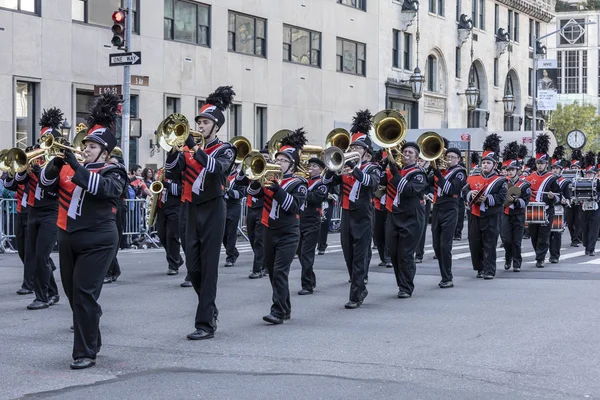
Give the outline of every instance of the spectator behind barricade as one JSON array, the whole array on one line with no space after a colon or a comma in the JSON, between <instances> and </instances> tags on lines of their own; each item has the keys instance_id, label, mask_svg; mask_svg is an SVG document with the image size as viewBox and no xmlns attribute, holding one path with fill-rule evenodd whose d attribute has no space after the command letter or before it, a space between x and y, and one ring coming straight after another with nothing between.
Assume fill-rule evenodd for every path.
<instances>
[{"instance_id":1,"label":"spectator behind barricade","mask_svg":"<svg viewBox=\"0 0 600 400\"><path fill-rule=\"evenodd\" d=\"M141 166L135 165L131 170L130 185L133 189L134 193L134 197L127 197L130 198L144 198L147 196L152 196L152 192L148 188L142 176L142 171Z\"/></svg>"},{"instance_id":2,"label":"spectator behind barricade","mask_svg":"<svg viewBox=\"0 0 600 400\"><path fill-rule=\"evenodd\" d=\"M143 181L146 185L149 188L154 180L154 173L152 169L147 167L143 169L142 173Z\"/></svg>"},{"instance_id":3,"label":"spectator behind barricade","mask_svg":"<svg viewBox=\"0 0 600 400\"><path fill-rule=\"evenodd\" d=\"M0 208L0 212L7 214L1 216L2 225L0 228L3 234L10 234L11 228L9 227L14 226L14 214L16 214L16 202L13 201L6 205L5 205ZM16 196L16 192L11 191L5 188L2 180L0 178L0 191L2 200L7 199L14 199ZM11 247L14 249L16 245L14 237L11 240ZM6 248L2 249L6 252L14 252ZM4 247L4 243L0 243L0 247Z\"/></svg>"}]
</instances>

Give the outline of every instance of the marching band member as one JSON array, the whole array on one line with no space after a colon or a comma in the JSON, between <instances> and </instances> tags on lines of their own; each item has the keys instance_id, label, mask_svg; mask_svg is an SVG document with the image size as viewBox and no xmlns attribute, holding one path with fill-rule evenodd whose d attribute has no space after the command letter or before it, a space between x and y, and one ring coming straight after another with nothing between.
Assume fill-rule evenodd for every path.
<instances>
[{"instance_id":1,"label":"marching band member","mask_svg":"<svg viewBox=\"0 0 600 400\"><path fill-rule=\"evenodd\" d=\"M565 221L570 233L571 241L571 247L579 247L579 244L583 242L582 235L584 219L584 215L581 204L576 202L571 202L570 207L567 207L565 211ZM575 177L581 177L581 173L580 170L582 166L582 160L583 156L581 150L574 150L571 155L571 161L569 170L575 172Z\"/></svg>"},{"instance_id":2,"label":"marching band member","mask_svg":"<svg viewBox=\"0 0 600 400\"><path fill-rule=\"evenodd\" d=\"M551 172L557 176L557 182L560 188L560 204L562 207L564 216L564 210L568 208L571 197L570 185L571 181L562 176L563 168L564 146L557 146L552 157ZM560 256L560 251L562 243L562 231L560 232L551 231L549 249L550 254L549 263L558 263ZM552 225L553 221L548 222Z\"/></svg>"},{"instance_id":3,"label":"marching band member","mask_svg":"<svg viewBox=\"0 0 600 400\"><path fill-rule=\"evenodd\" d=\"M506 168L506 177L508 181L508 187L515 187L520 189L520 195L514 194L508 194L504 206L504 212L501 214L503 219L501 227L501 237L505 252L505 262L504 269L508 270L512 267L514 272L520 272L522 263L521 247L524 228L526 207L530 200L531 196L531 191L529 182L519 178L518 171L520 167L520 163L518 159L518 151L519 145L515 142L511 142L505 148L503 155L504 160L503 164Z\"/></svg>"},{"instance_id":4,"label":"marching band member","mask_svg":"<svg viewBox=\"0 0 600 400\"><path fill-rule=\"evenodd\" d=\"M416 142L405 142L401 148L403 165L400 171L394 160L390 160L387 173L382 182L387 185L386 198L386 207L389 213L386 223L386 242L388 246L398 288L398 298L410 298L414 289L414 277L416 273L415 254L418 245L425 220L425 207L422 203L422 199L429 189L429 185L425 171L417 165L417 160L421 150Z\"/></svg>"},{"instance_id":5,"label":"marching band member","mask_svg":"<svg viewBox=\"0 0 600 400\"><path fill-rule=\"evenodd\" d=\"M54 222L59 228L59 250L61 279L73 313L74 340L71 369L83 369L95 365L97 354L101 346L101 337L99 327L102 310L97 301L101 292L104 278L119 246L116 219L118 200L122 194L127 178L127 172L118 165L106 163L108 156L116 145L116 139L113 132L118 104L118 97L108 94L98 99L92 109L88 120L89 132L83 141L84 147L84 162L81 166L72 151L66 150L63 157L56 156L40 174L40 185L49 191L57 191L59 196L58 220Z\"/></svg>"},{"instance_id":6,"label":"marching band member","mask_svg":"<svg viewBox=\"0 0 600 400\"><path fill-rule=\"evenodd\" d=\"M264 226L264 261L267 268L272 289L272 306L269 314L262 317L264 321L273 324L281 324L291 316L291 307L288 278L291 264L297 249L300 235L300 228L299 215L307 197L307 184L305 179L294 174L300 164L300 149L306 144L305 131L301 128L294 131L282 139L280 149L275 155L275 163L279 165L281 169L282 178L280 182L275 179L269 181L263 189L257 182L253 182L252 190L258 190L257 196L264 196L264 204L261 222Z\"/></svg>"},{"instance_id":7,"label":"marching band member","mask_svg":"<svg viewBox=\"0 0 600 400\"><path fill-rule=\"evenodd\" d=\"M421 203L424 208L424 212L423 216L424 220L419 237L420 238L415 251L415 264L422 263L422 261L424 256L427 227L429 223L429 216L431 215L431 211L433 196L433 189L432 185L429 185L429 180L427 181L428 187L426 193L424 193ZM425 173L428 177L431 172L430 163L420 158L417 159L417 164ZM434 253L434 260L436 256Z\"/></svg>"},{"instance_id":8,"label":"marching band member","mask_svg":"<svg viewBox=\"0 0 600 400\"><path fill-rule=\"evenodd\" d=\"M548 252L552 222L554 215L554 204L561 201L560 196L561 189L557 182L557 177L547 170L549 156L547 153L549 146L549 137L545 134L540 134L536 139L536 156L535 154L536 169L526 179L531 185L532 194L531 198L531 202L541 202L545 203L546 217L550 223L542 224L529 224L529 233L536 256L536 267L543 268L546 254Z\"/></svg>"},{"instance_id":9,"label":"marching band member","mask_svg":"<svg viewBox=\"0 0 600 400\"><path fill-rule=\"evenodd\" d=\"M391 268L393 267L389 253L389 249L385 241L385 229L388 212L386 208L386 193L385 186L380 185L374 196L374 220L373 237L376 244L380 262L378 266L383 267ZM388 162L386 153L381 151L377 151L375 159L379 165L380 179L384 178L386 171Z\"/></svg>"},{"instance_id":10,"label":"marching band member","mask_svg":"<svg viewBox=\"0 0 600 400\"><path fill-rule=\"evenodd\" d=\"M301 207L300 216L300 236L298 250L298 257L302 268L301 279L301 284L302 288L297 294L304 295L312 294L316 284L316 278L313 268L317 244L319 237L322 213L321 207L328 194L328 187L324 184L321 176L325 168L324 162L318 158L314 157L308 160L308 170L309 176L307 184L308 189L306 201L305 205Z\"/></svg>"},{"instance_id":11,"label":"marching band member","mask_svg":"<svg viewBox=\"0 0 600 400\"><path fill-rule=\"evenodd\" d=\"M434 167L431 182L433 189L432 232L433 249L438 261L441 276L441 280L439 284L439 288L449 288L453 287L452 263L452 253L453 239L456 227L458 215L458 204L460 200L461 191L466 183L466 171L458 164L462 155L458 148L447 148L445 156L448 164L447 169L442 170Z\"/></svg>"},{"instance_id":12,"label":"marching band member","mask_svg":"<svg viewBox=\"0 0 600 400\"><path fill-rule=\"evenodd\" d=\"M13 180L6 185L9 190L14 190L20 185L25 185L29 213L27 221L27 238L25 244L25 273L34 276L33 286L36 298L27 308L31 310L45 309L59 301L58 289L53 274L54 264L49 257L56 243L58 229L56 225L58 210L57 191L48 191L38 185L41 169L38 163L34 163L27 171L15 175ZM46 134L51 134L56 138L60 137L59 129L63 119L63 114L57 107L43 111L40 121L41 130L40 137Z\"/></svg>"},{"instance_id":13,"label":"marching band member","mask_svg":"<svg viewBox=\"0 0 600 400\"><path fill-rule=\"evenodd\" d=\"M462 241L462 232L464 227L464 223L466 210L464 199L462 197L462 190L459 195L458 208L457 222L453 239L455 241ZM466 166L462 159L462 155L460 160L458 165L460 165L466 172ZM465 181L466 184L466 178Z\"/></svg>"},{"instance_id":14,"label":"marching band member","mask_svg":"<svg viewBox=\"0 0 600 400\"><path fill-rule=\"evenodd\" d=\"M225 267L233 267L236 261L239 256L239 252L236 247L238 229L239 221L241 217L241 199L245 197L246 193L246 185L242 184L244 176L239 174L237 167L228 175L228 186L224 196L226 201L227 211L225 230L223 238L223 244L226 250L226 260Z\"/></svg>"},{"instance_id":15,"label":"marching band member","mask_svg":"<svg viewBox=\"0 0 600 400\"><path fill-rule=\"evenodd\" d=\"M159 239L166 253L166 259L168 264L167 275L176 275L184 262L181 256L180 250L181 246L179 229L180 215L179 217L182 191L182 169L175 170L163 168L159 170L159 178L162 182L163 188L162 192L158 194L158 200L156 218L156 228Z\"/></svg>"},{"instance_id":16,"label":"marching band member","mask_svg":"<svg viewBox=\"0 0 600 400\"><path fill-rule=\"evenodd\" d=\"M168 169L181 172L182 164L181 159L185 160L184 170L186 183L189 187L191 199L186 196L185 202L187 206L185 242L185 252L189 279L198 297L198 304L195 319L195 331L186 337L191 340L200 340L213 338L217 327L218 310L215 302L217 291L218 269L221 243L225 229L226 209L224 195L227 178L236 156L236 149L232 144L221 142L216 135L225 122L224 112L228 109L235 94L230 86L222 86L209 95L195 120L206 144L204 150L196 143L193 135L189 135L185 144L189 150L185 152L173 151L168 155L166 164Z\"/></svg>"},{"instance_id":17,"label":"marching band member","mask_svg":"<svg viewBox=\"0 0 600 400\"><path fill-rule=\"evenodd\" d=\"M371 203L374 190L379 184L380 176L376 165L367 162L368 149L371 148L371 140L367 135L371 127L371 114L368 109L356 112L351 129L352 136L349 151L359 153L361 157L360 163L349 162L345 166L342 175L337 175L331 171L327 171L323 180L325 184L341 185L342 214L340 236L343 254L351 282L349 300L345 305L345 309L355 309L361 306L368 293L365 284L369 249L371 245L371 216L372 208Z\"/></svg>"},{"instance_id":18,"label":"marching band member","mask_svg":"<svg viewBox=\"0 0 600 400\"><path fill-rule=\"evenodd\" d=\"M121 269L118 261L117 254L123 238L123 232L126 219L127 209L125 204L125 200L127 197L127 185L124 185L122 193L118 200L118 203L116 215L116 223L118 235L118 246L115 255L107 272L103 283L108 284L116 281L121 274ZM124 170L126 170L123 158L114 154L109 155L108 163L117 165Z\"/></svg>"},{"instance_id":19,"label":"marching band member","mask_svg":"<svg viewBox=\"0 0 600 400\"><path fill-rule=\"evenodd\" d=\"M590 202L587 206L583 206L584 221L582 230L583 244L585 248L585 255L591 256L595 256L595 248L599 233L600 219L600 211L598 195L600 192L600 181L596 181L596 199ZM585 156L585 179L592 179L596 178L597 168L595 161L596 157L593 152L588 152Z\"/></svg>"},{"instance_id":20,"label":"marching band member","mask_svg":"<svg viewBox=\"0 0 600 400\"><path fill-rule=\"evenodd\" d=\"M495 133L487 136L484 142L480 175L471 175L467 180L467 184L463 189L464 198L472 204L469 219L469 245L473 269L477 271L477 278L483 278L489 280L494 278L496 270L496 247L498 235L499 222L498 213L500 213L507 194L507 184L505 179L496 173L495 168L499 151L500 138Z\"/></svg>"}]
</instances>

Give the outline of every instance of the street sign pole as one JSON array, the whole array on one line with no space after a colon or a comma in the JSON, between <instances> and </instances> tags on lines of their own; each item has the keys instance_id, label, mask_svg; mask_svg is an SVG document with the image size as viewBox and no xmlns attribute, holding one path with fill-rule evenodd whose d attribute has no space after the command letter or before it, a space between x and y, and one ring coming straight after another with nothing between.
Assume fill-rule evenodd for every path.
<instances>
[{"instance_id":1,"label":"street sign pole","mask_svg":"<svg viewBox=\"0 0 600 400\"><path fill-rule=\"evenodd\" d=\"M130 121L130 97L131 77L130 66L128 63L124 68L123 93L122 122L121 145L123 153L124 164L126 169L130 170L129 161ZM126 34L126 47L125 51L128 52L131 46L132 19L133 15L132 8L132 0L127 0Z\"/></svg>"}]
</instances>

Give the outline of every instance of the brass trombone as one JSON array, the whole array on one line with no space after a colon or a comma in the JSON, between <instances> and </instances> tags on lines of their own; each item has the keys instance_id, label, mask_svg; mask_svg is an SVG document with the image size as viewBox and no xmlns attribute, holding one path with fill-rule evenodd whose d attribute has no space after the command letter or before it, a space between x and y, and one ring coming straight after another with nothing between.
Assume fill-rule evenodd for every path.
<instances>
[{"instance_id":1,"label":"brass trombone","mask_svg":"<svg viewBox=\"0 0 600 400\"><path fill-rule=\"evenodd\" d=\"M445 159L445 152L446 154L445 144L442 136L435 132L429 131L421 134L417 140L420 149L420 153L419 157L424 160L432 163L433 168L446 169L448 168L448 163Z\"/></svg>"},{"instance_id":2,"label":"brass trombone","mask_svg":"<svg viewBox=\"0 0 600 400\"><path fill-rule=\"evenodd\" d=\"M280 181L282 173L280 165L268 163L264 156L259 151L253 150L247 154L242 161L241 166L243 173L251 180L257 180L263 187L266 182L273 180Z\"/></svg>"},{"instance_id":3,"label":"brass trombone","mask_svg":"<svg viewBox=\"0 0 600 400\"><path fill-rule=\"evenodd\" d=\"M172 150L172 148L181 149L185 146L185 143L190 134L192 135L199 146L203 148L205 147L205 140L200 132L191 130L187 118L182 114L175 113L168 116L158 125L156 132L157 141L161 148L168 152Z\"/></svg>"},{"instance_id":4,"label":"brass trombone","mask_svg":"<svg viewBox=\"0 0 600 400\"><path fill-rule=\"evenodd\" d=\"M408 126L405 118L398 110L386 109L379 112L373 116L373 125L369 134L373 143L386 150L388 154L388 159L390 159L400 166L402 166L403 162L401 154L396 157L393 156L393 149L400 153L402 144L404 141L408 130Z\"/></svg>"}]
</instances>

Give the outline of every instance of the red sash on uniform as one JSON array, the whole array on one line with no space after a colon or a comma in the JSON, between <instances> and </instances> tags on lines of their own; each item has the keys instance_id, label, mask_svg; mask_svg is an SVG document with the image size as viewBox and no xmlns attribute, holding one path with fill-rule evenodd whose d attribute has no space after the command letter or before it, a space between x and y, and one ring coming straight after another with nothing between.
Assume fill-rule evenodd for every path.
<instances>
[{"instance_id":1,"label":"red sash on uniform","mask_svg":"<svg viewBox=\"0 0 600 400\"><path fill-rule=\"evenodd\" d=\"M525 178L531 185L531 197L530 202L541 202L543 199L536 200L538 197L538 191L544 192L546 186L550 179L554 177L554 174L550 172L546 172L544 175L540 175L537 171Z\"/></svg>"},{"instance_id":2,"label":"red sash on uniform","mask_svg":"<svg viewBox=\"0 0 600 400\"><path fill-rule=\"evenodd\" d=\"M502 178L501 176L497 175L493 175L487 179L482 175L474 175L467 178L467 182L472 190L478 191L482 189L485 190L484 197L489 193L496 181ZM475 203L471 208L471 213L476 216L481 217L481 204Z\"/></svg>"}]
</instances>

